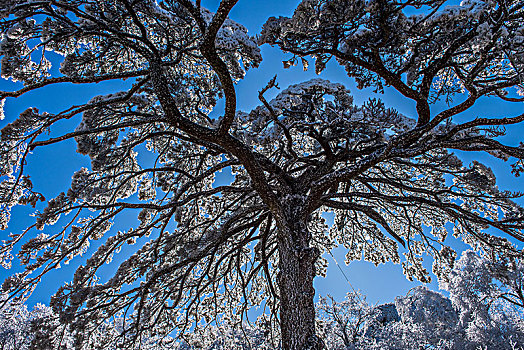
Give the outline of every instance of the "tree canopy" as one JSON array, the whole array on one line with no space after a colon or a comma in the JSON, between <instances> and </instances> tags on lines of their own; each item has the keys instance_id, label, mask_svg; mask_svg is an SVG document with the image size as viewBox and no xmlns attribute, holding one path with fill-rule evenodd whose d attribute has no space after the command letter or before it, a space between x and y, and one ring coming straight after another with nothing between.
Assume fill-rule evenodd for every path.
<instances>
[{"instance_id":1,"label":"tree canopy","mask_svg":"<svg viewBox=\"0 0 524 350\"><path fill-rule=\"evenodd\" d=\"M263 305L266 311L259 319L268 333L281 336L283 349L321 349L324 342L316 332L313 278L325 273L327 261L321 255L339 245L345 246L347 261L363 258L376 264L388 262L401 263L406 277L428 282L429 273L422 264L424 254L433 257L433 274L448 281L457 254L446 242L447 224L453 224L453 235L478 250L516 260L523 253L508 241L508 237L524 241L524 209L513 200L523 194L499 190L493 170L477 161L465 166L453 151L480 152L511 162L515 177L524 170L524 144L504 144L506 127L524 122L524 114L500 117L471 116L466 113L483 97L510 104L522 103L524 91L524 3L520 0L464 0L459 6L443 0L303 0L291 17L269 18L257 38L250 35L243 26L227 17L237 0L222 0L214 12L191 0L8 0L0 3L1 77L24 83L20 90L0 92L2 102L51 85L64 83L89 84L107 81L127 81L120 92L98 96L54 114L31 106L3 128L0 137L0 227L7 230L12 206L31 205L37 209L35 222L4 240L0 258L7 267L15 253L26 269L6 279L3 290L24 298L49 271L86 252L90 242L102 241L99 247L50 301L61 322L71 325L78 346L89 341L106 319L123 315L126 346L131 347L143 337L186 332L210 323L242 324L248 310ZM357 106L346 86L319 78L289 86L270 98L279 81L275 78L254 91L261 104L246 112L237 110L236 82L263 60L258 45L275 45L288 55L283 64L289 68L300 61L307 70L309 55L315 60L315 71L320 74L333 57L362 88L372 87L379 93L389 86L417 105L415 115L403 115L374 97ZM71 139L77 142L77 152L90 157L92 166L75 171L70 187L55 198L47 199L33 185L24 168L33 150ZM144 237L150 238L121 263L110 278L101 282L97 272L115 253ZM135 212L140 223L135 227L110 230L115 220L128 212ZM48 133L71 119L78 120L78 128L50 137ZM214 178L219 171L231 171L232 181L217 184ZM211 114L220 98L225 105L216 118ZM442 111L434 106L441 100L448 104ZM327 225L326 215L333 215L334 225Z\"/></svg>"}]
</instances>

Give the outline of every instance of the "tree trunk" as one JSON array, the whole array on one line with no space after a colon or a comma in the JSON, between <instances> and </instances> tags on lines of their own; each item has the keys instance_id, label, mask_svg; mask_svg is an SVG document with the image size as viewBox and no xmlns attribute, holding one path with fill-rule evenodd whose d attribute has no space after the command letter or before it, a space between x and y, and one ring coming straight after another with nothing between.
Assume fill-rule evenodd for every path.
<instances>
[{"instance_id":1,"label":"tree trunk","mask_svg":"<svg viewBox=\"0 0 524 350\"><path fill-rule=\"evenodd\" d=\"M280 318L283 350L323 349L323 342L315 335L315 313L313 280L315 275L314 265L319 255L318 249L309 246L311 235L308 230L305 220L300 217L298 207L289 208L285 221L279 225L279 265L278 282L280 293Z\"/></svg>"}]
</instances>

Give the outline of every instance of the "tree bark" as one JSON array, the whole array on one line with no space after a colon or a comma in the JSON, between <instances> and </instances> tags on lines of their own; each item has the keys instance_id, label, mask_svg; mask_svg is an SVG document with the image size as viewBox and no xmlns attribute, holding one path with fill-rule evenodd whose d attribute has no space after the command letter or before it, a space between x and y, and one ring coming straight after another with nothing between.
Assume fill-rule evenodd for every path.
<instances>
[{"instance_id":1,"label":"tree bark","mask_svg":"<svg viewBox=\"0 0 524 350\"><path fill-rule=\"evenodd\" d=\"M323 349L323 343L315 332L315 313L313 280L315 276L315 269L314 265L319 255L318 249L310 246L311 235L307 228L306 220L300 217L300 208L288 204L289 208L285 216L285 221L279 225L279 265L278 282L280 293L280 315L282 342L283 350Z\"/></svg>"}]
</instances>

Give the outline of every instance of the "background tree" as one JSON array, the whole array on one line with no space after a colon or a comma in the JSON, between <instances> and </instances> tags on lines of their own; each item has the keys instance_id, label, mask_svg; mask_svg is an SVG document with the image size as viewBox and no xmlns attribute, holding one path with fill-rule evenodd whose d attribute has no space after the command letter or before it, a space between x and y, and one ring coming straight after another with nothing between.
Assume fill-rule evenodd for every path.
<instances>
[{"instance_id":1,"label":"background tree","mask_svg":"<svg viewBox=\"0 0 524 350\"><path fill-rule=\"evenodd\" d=\"M29 312L26 306L18 304L13 305L13 303L6 301L9 296L2 294L2 299L3 305L1 309L0 320L0 349L22 349L29 341L29 324L28 320Z\"/></svg>"},{"instance_id":2,"label":"background tree","mask_svg":"<svg viewBox=\"0 0 524 350\"><path fill-rule=\"evenodd\" d=\"M466 251L461 256L449 277L448 281L442 283L443 287L450 292L450 299L458 311L458 327L462 328L461 333L468 339L471 348L509 348L523 345L524 339L524 307L522 289L524 280L522 260L494 255L481 257L471 251Z\"/></svg>"},{"instance_id":3,"label":"background tree","mask_svg":"<svg viewBox=\"0 0 524 350\"><path fill-rule=\"evenodd\" d=\"M1 298L3 302L0 311L0 350L41 350L45 349L62 350L82 349L86 350L121 349L126 342L122 339L124 335L125 321L120 317L100 325L95 334L89 341L79 344L74 344L74 338L65 325L60 323L58 317L49 306L38 304L30 312L25 304L8 300L8 295L2 294ZM176 342L170 337L144 337L135 345L136 349L155 350L174 349L179 350L190 349L189 344L182 342Z\"/></svg>"},{"instance_id":4,"label":"background tree","mask_svg":"<svg viewBox=\"0 0 524 350\"><path fill-rule=\"evenodd\" d=\"M512 259L522 254L507 241L507 235L523 241L524 210L511 200L521 194L498 190L492 170L477 161L466 167L451 151L482 151L502 159L512 159L515 176L524 169L524 145L506 145L500 140L507 126L523 122L524 114L499 118L482 117L469 119L463 114L483 96L521 104L523 69L524 6L521 1L467 1L451 8L442 0L405 1L375 0L363 1L303 0L291 18L268 19L258 42L273 44L295 55L284 63L287 67L312 54L318 74L333 56L363 88L391 86L417 105L415 116L404 116L374 98L357 107L345 86L319 79L292 85L271 99L265 97L277 84L274 78L257 93L262 104L248 113L237 111L235 85L248 67L257 66L261 60L259 49L244 27L226 18L236 0L222 0L215 14L203 8L199 1L63 0L9 1L0 4L2 76L25 84L20 90L0 92L2 100L62 82L85 84L124 79L121 92L97 97L58 113L41 112L32 106L1 130L0 165L3 181L0 186L2 229L7 227L10 209L16 204L36 204L44 199L23 169L34 149L74 138L80 153L91 157L91 169L82 168L74 174L70 188L38 209L35 223L3 242L1 260L8 266L13 250L27 269L5 280L3 289L19 296L27 295L47 272L85 252L91 241L104 240L84 265L78 267L72 282L61 287L50 303L62 322L70 324L78 345L90 342L103 322L123 312L127 325L120 336L130 348L144 337L180 332L212 322L240 325L250 308L264 304L271 314L263 329L269 336L279 331L284 349L322 348L323 342L315 333L314 276L325 273L326 262L320 255L341 243L347 250L347 261L363 258L374 263L401 262L407 277L427 281L430 277L421 262L423 253L434 257L433 273L442 278L451 270L456 253L444 243L447 223L453 223L454 235L474 247ZM123 262L108 281L100 281L96 273L118 250L146 236L151 238ZM115 232L110 231L113 222L125 212L136 211L140 225ZM56 136L46 136L69 119L81 118L77 128ZM234 179L229 183L215 184L215 173L230 169ZM226 104L219 118L209 116L219 97ZM450 103L442 112L431 107L442 99ZM335 223L329 228L322 213L333 214ZM52 65L60 63L60 73L52 74ZM61 55L59 60L50 59L50 51ZM467 96L452 103L459 91ZM490 234L488 228L498 229L500 234Z\"/></svg>"},{"instance_id":5,"label":"background tree","mask_svg":"<svg viewBox=\"0 0 524 350\"><path fill-rule=\"evenodd\" d=\"M522 285L523 279L521 261L517 259L496 261L489 257L482 257L471 251L465 251L453 268L444 289L449 293L449 298L424 286L415 287L404 296L395 297L394 303L371 305L366 302L366 296L356 292L348 293L344 301L338 302L331 297L321 298L317 305L317 332L324 340L327 349L370 350L419 349L494 349L521 350L524 342L524 306L510 296L519 294L517 286ZM72 335L58 322L58 317L49 307L39 304L30 313L25 305L8 301L1 309L0 326L1 348L7 350L50 349L73 349ZM170 337L144 337L132 348L153 350L172 349L181 350L280 349L279 339L268 335L262 319L258 324L235 327L231 325L207 325L177 341ZM89 342L77 344L77 348L88 350L99 349L121 349L125 344L125 319L119 317L101 325ZM499 277L512 275L511 280Z\"/></svg>"},{"instance_id":6,"label":"background tree","mask_svg":"<svg viewBox=\"0 0 524 350\"><path fill-rule=\"evenodd\" d=\"M449 297L428 289L424 286L414 287L407 295L396 297L394 303L373 306L368 304L360 293L349 293L346 299L341 302L322 299L318 306L318 321L329 349L459 349L521 349L524 342L524 309L521 303L507 296L512 295L516 292L513 286L522 284L523 278L520 260L515 260L510 264L506 261L495 263L491 258L479 256L472 251L465 251L450 273L450 282L444 285ZM513 274L514 279L507 285L498 276ZM507 267L501 269L501 263Z\"/></svg>"},{"instance_id":7,"label":"background tree","mask_svg":"<svg viewBox=\"0 0 524 350\"><path fill-rule=\"evenodd\" d=\"M42 304L36 304L32 311L28 310L26 305L22 303L9 301L8 295L2 293L1 296L2 305L0 309L0 349L5 350L51 349L59 349L63 350L72 349L72 338L65 326L60 324L57 319L51 308Z\"/></svg>"}]
</instances>

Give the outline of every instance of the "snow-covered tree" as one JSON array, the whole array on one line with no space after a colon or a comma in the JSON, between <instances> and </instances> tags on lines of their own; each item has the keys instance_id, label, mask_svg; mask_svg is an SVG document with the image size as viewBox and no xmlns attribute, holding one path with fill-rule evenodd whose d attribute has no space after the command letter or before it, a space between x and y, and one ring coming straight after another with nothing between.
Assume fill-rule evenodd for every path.
<instances>
[{"instance_id":1,"label":"snow-covered tree","mask_svg":"<svg viewBox=\"0 0 524 350\"><path fill-rule=\"evenodd\" d=\"M370 350L417 349L464 349L464 343L457 326L458 320L457 312L452 306L451 301L438 292L431 291L422 286L414 288L408 295L397 297L394 303L372 306L365 301L365 296L359 293L349 293L344 301L339 303L332 300L330 303L319 303L319 325L323 325L322 332L326 340L327 349Z\"/></svg>"},{"instance_id":2,"label":"snow-covered tree","mask_svg":"<svg viewBox=\"0 0 524 350\"><path fill-rule=\"evenodd\" d=\"M7 301L8 295L1 294L1 300L3 305L0 309L0 348L7 350L22 349L27 348L27 344L31 341L29 334L30 334L29 311L25 305L18 303L12 303Z\"/></svg>"},{"instance_id":3,"label":"snow-covered tree","mask_svg":"<svg viewBox=\"0 0 524 350\"><path fill-rule=\"evenodd\" d=\"M71 336L64 325L59 323L57 317L53 312L51 308L42 304L37 304L32 311L28 310L26 304L11 301L6 294L1 294L0 299L2 303L0 309L0 349L5 350L14 350L47 349L66 350L73 349Z\"/></svg>"},{"instance_id":4,"label":"snow-covered tree","mask_svg":"<svg viewBox=\"0 0 524 350\"><path fill-rule=\"evenodd\" d=\"M407 295L396 297L394 303L372 306L365 301L365 297L359 293L349 293L345 300L338 302L332 300L322 299L318 305L318 321L328 349L353 349L367 350L420 349L459 350L494 349L521 350L524 343L524 306L512 297L520 292L514 286L522 286L523 280L520 260L494 261L487 257L482 257L471 251L465 251L451 271L449 279L441 284L449 294L449 298L422 285L412 289ZM499 276L510 276L512 279L504 279Z\"/></svg>"},{"instance_id":5,"label":"snow-covered tree","mask_svg":"<svg viewBox=\"0 0 524 350\"><path fill-rule=\"evenodd\" d=\"M373 309L365 300L365 296L357 292L347 294L346 299L341 302L337 302L330 296L326 297L321 297L317 306L317 325L320 329L319 333L323 335L326 348L330 349L345 348L350 349L355 347L360 341L369 323L373 316L378 314L377 309Z\"/></svg>"},{"instance_id":6,"label":"snow-covered tree","mask_svg":"<svg viewBox=\"0 0 524 350\"><path fill-rule=\"evenodd\" d=\"M524 344L524 300L523 295L524 271L521 259L502 257L495 255L481 257L471 251L463 253L449 277L442 285L450 294L450 298L457 309L459 318L457 321L471 344L471 348L511 349L509 345Z\"/></svg>"},{"instance_id":7,"label":"snow-covered tree","mask_svg":"<svg viewBox=\"0 0 524 350\"><path fill-rule=\"evenodd\" d=\"M5 350L70 350L75 349L87 350L124 349L129 347L126 341L125 320L119 317L111 321L100 324L86 342L76 339L76 343L73 335L69 331L66 325L60 322L58 315L49 307L38 303L30 312L25 304L10 300L6 294L2 294L0 298L2 305L0 309L0 349ZM133 344L132 349L151 350L187 350L191 347L183 341L176 341L170 337L151 336L141 338L140 342ZM216 342L223 341L226 337L219 336L216 330L213 338ZM250 333L250 338L254 338Z\"/></svg>"},{"instance_id":8,"label":"snow-covered tree","mask_svg":"<svg viewBox=\"0 0 524 350\"><path fill-rule=\"evenodd\" d=\"M1 76L24 84L19 90L0 92L1 106L7 100L50 85L65 83L85 84L126 80L120 92L97 97L54 114L32 106L2 128L0 139L0 227L6 230L13 205L37 205L36 221L24 231L5 238L0 257L6 267L15 253L26 269L6 279L2 289L18 296L27 295L47 272L86 252L91 241L102 240L98 248L51 300L51 305L62 322L70 324L78 343L88 343L104 321L125 314L125 346L134 347L144 337L181 333L211 324L242 325L250 308L265 305L268 334L280 333L283 349L320 349L324 341L316 334L313 278L325 272L326 261L320 255L340 244L347 248L347 261L363 258L374 263L401 263L407 277L427 281L430 275L421 263L424 253L434 258L433 272L439 277L448 274L457 253L445 244L447 222L453 224L453 234L472 246L512 259L522 254L505 239L507 235L523 241L524 210L511 200L521 194L499 190L493 171L478 161L466 166L453 154L454 150L482 152L511 161L516 176L524 169L524 145L507 145L499 138L509 126L523 122L524 115L468 117L467 111L483 96L505 103L522 103L524 62L524 6L521 0L469 0L451 7L445 0L303 0L291 18L269 18L257 41L277 45L294 56L284 62L290 67L300 60L306 69L308 54L314 57L318 74L333 56L362 87L392 87L417 106L415 115L405 116L375 98L356 106L346 86L320 79L293 84L271 99L265 95L278 84L274 78L257 93L262 104L248 112L237 111L235 85L249 67L257 67L262 58L256 42L243 26L227 18L237 0L222 0L215 12L203 8L199 0L5 0L0 3ZM79 153L90 156L92 166L76 171L70 187L43 206L37 202L46 201L24 170L33 150L75 138ZM110 280L100 280L96 273L124 246L150 238L120 265ZM133 227L110 231L115 219L134 211L140 223ZM78 119L78 127L56 136L47 136L70 119ZM215 173L230 170L234 179L229 183L215 184ZM225 99L219 118L209 116L219 98ZM324 213L333 213L334 225L327 227ZM443 99L449 106L440 111L432 106ZM60 74L50 68L60 64Z\"/></svg>"}]
</instances>

